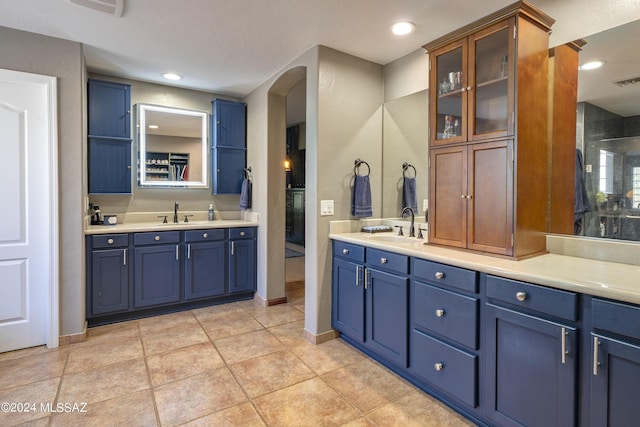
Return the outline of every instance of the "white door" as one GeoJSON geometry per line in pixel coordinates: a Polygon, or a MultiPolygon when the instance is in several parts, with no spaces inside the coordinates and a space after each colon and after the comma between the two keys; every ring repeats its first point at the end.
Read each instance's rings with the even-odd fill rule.
{"type": "Polygon", "coordinates": [[[0,295],[0,352],[46,344],[50,347],[58,346],[58,311],[57,307],[58,289],[57,211],[56,90],[56,78],[0,69],[0,295]]]}

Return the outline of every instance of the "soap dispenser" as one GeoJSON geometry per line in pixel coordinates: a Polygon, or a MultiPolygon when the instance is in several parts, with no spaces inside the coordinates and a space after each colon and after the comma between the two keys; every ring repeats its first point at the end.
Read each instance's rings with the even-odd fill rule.
{"type": "Polygon", "coordinates": [[[209,204],[208,213],[208,220],[210,221],[214,220],[214,213],[213,204],[209,204]]]}

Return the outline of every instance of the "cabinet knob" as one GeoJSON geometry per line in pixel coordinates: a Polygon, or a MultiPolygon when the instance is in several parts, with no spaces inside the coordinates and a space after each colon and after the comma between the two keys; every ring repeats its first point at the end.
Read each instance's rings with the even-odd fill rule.
{"type": "Polygon", "coordinates": [[[519,301],[524,301],[527,299],[527,295],[526,292],[524,292],[520,291],[516,293],[516,299],[519,301]]]}
{"type": "Polygon", "coordinates": [[[461,197],[461,199],[465,199],[466,197],[466,195],[462,194],[461,197]]]}
{"type": "Polygon", "coordinates": [[[349,254],[349,250],[347,249],[343,249],[342,253],[345,255],[348,255],[349,254]]]}
{"type": "Polygon", "coordinates": [[[440,371],[444,369],[444,364],[440,362],[436,362],[434,365],[434,367],[436,371],[440,371]]]}
{"type": "Polygon", "coordinates": [[[241,233],[240,231],[240,236],[245,236],[246,233],[243,231],[241,233]]]}
{"type": "Polygon", "coordinates": [[[159,241],[160,240],[160,236],[158,235],[157,234],[154,238],[155,241],[159,241]]]}
{"type": "Polygon", "coordinates": [[[467,91],[471,91],[472,90],[472,86],[467,86],[466,90],[467,88],[467,91]]]}
{"type": "Polygon", "coordinates": [[[202,237],[204,238],[208,238],[208,233],[203,233],[202,237]]]}
{"type": "Polygon", "coordinates": [[[435,312],[436,316],[439,317],[444,317],[445,313],[446,312],[442,309],[436,309],[435,312]]]}
{"type": "Polygon", "coordinates": [[[111,245],[114,243],[114,240],[111,238],[109,238],[107,242],[110,246],[111,245]]]}
{"type": "Polygon", "coordinates": [[[386,264],[388,262],[387,258],[382,257],[381,259],[380,257],[380,263],[382,264],[386,264]]]}
{"type": "Polygon", "coordinates": [[[443,279],[445,276],[446,275],[442,272],[436,272],[435,274],[435,278],[438,279],[443,279]]]}

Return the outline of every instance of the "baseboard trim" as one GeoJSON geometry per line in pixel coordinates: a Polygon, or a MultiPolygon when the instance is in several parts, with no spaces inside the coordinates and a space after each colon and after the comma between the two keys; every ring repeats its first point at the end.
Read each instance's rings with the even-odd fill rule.
{"type": "Polygon", "coordinates": [[[337,338],[341,335],[337,330],[331,330],[317,335],[312,333],[305,329],[304,330],[304,338],[312,343],[317,345],[337,338]]]}
{"type": "Polygon", "coordinates": [[[72,334],[59,336],[59,347],[63,347],[69,345],[86,341],[87,337],[87,322],[85,322],[83,332],[76,334],[72,334]]]}
{"type": "Polygon", "coordinates": [[[284,304],[285,304],[289,301],[288,300],[286,296],[285,297],[270,299],[265,299],[260,296],[257,294],[255,294],[254,299],[255,302],[259,304],[263,307],[267,307],[275,305],[284,304]]]}

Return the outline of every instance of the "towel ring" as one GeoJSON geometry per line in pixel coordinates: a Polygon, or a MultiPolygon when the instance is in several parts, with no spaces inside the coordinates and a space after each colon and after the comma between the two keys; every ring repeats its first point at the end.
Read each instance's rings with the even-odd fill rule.
{"type": "Polygon", "coordinates": [[[246,168],[244,168],[244,175],[245,179],[251,179],[251,176],[252,168],[250,167],[246,168]]]}
{"type": "Polygon", "coordinates": [[[406,178],[412,178],[409,176],[407,176],[407,170],[410,168],[414,169],[413,170],[413,177],[414,179],[417,175],[417,172],[414,166],[413,165],[406,162],[402,164],[403,172],[403,176],[406,178]]]}
{"type": "Polygon", "coordinates": [[[354,174],[357,175],[358,175],[359,167],[363,164],[367,166],[368,170],[367,169],[367,174],[363,176],[369,176],[370,174],[370,167],[368,163],[367,162],[360,159],[356,159],[354,163],[355,164],[354,169],[354,174]]]}

